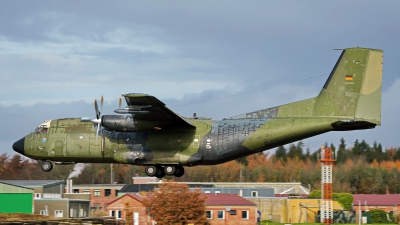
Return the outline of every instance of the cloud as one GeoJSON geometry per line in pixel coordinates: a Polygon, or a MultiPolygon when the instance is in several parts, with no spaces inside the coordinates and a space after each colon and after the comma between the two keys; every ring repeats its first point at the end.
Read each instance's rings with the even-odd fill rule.
{"type": "Polygon", "coordinates": [[[112,2],[88,0],[77,4],[46,1],[20,3],[12,1],[4,3],[0,9],[0,115],[6,122],[7,132],[0,133],[0,144],[16,139],[30,131],[45,119],[74,116],[89,116],[93,114],[93,98],[105,95],[109,113],[118,106],[117,99],[121,93],[139,92],[154,95],[169,105],[175,112],[190,117],[196,111],[198,115],[219,119],[310,97],[317,95],[326,78],[323,76],[297,83],[291,82],[329,73],[341,52],[331,49],[358,46],[384,49],[384,81],[383,126],[374,130],[324,134],[318,139],[306,139],[314,146],[333,139],[337,141],[344,135],[354,138],[380,139],[391,145],[397,145],[393,134],[398,133],[395,114],[386,110],[397,111],[397,105],[385,99],[395,100],[399,68],[398,59],[400,30],[392,28],[398,25],[400,3],[395,1],[386,3],[358,1],[346,2],[346,7],[340,2],[266,2],[262,1],[244,2],[239,1],[163,2],[156,4],[149,2],[116,1],[112,2]],[[184,104],[215,99],[223,99],[203,103],[178,106],[184,104]],[[263,90],[230,98],[222,97],[255,91],[263,90]],[[269,88],[280,84],[288,84],[281,87],[269,88]],[[377,129],[386,135],[376,134],[377,129]]]}

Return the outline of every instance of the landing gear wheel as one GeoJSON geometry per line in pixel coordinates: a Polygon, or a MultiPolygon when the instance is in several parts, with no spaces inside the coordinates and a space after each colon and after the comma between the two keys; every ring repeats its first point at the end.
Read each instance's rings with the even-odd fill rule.
{"type": "Polygon", "coordinates": [[[53,164],[49,161],[43,161],[41,164],[41,168],[44,172],[48,172],[52,170],[53,166],[53,164]]]}
{"type": "Polygon", "coordinates": [[[184,171],[185,172],[183,167],[179,165],[175,167],[175,171],[173,175],[176,177],[180,177],[184,175],[184,171]]]}
{"type": "Polygon", "coordinates": [[[175,171],[176,170],[174,165],[165,165],[164,167],[164,171],[165,175],[171,176],[174,175],[175,171]]]}
{"type": "Polygon", "coordinates": [[[157,170],[155,177],[160,178],[160,179],[164,177],[165,175],[165,173],[162,167],[157,167],[156,166],[157,170]]]}
{"type": "Polygon", "coordinates": [[[145,168],[145,172],[147,176],[151,176],[151,177],[156,175],[158,170],[156,166],[150,165],[151,166],[146,166],[145,168]]]}

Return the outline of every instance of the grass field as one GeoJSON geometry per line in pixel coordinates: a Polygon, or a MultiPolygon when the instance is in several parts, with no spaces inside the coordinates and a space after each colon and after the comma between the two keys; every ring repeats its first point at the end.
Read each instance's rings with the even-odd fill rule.
{"type": "Polygon", "coordinates": [[[0,213],[0,221],[7,221],[32,220],[41,220],[52,219],[52,217],[40,215],[32,214],[14,213],[9,213],[11,214],[5,213],[0,213]]]}

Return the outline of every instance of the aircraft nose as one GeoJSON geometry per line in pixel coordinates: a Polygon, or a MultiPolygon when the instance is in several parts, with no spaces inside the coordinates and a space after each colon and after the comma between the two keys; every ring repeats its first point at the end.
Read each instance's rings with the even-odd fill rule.
{"type": "Polygon", "coordinates": [[[22,138],[14,143],[12,147],[13,147],[14,151],[15,151],[23,155],[24,155],[24,147],[25,137],[22,138]]]}

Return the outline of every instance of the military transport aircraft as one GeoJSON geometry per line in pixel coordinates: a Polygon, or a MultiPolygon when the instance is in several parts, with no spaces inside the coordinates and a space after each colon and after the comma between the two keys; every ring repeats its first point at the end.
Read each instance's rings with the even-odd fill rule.
{"type": "Polygon", "coordinates": [[[345,131],[375,128],[381,121],[381,94],[383,50],[356,47],[344,49],[320,93],[317,97],[227,118],[218,121],[202,118],[185,118],[172,111],[154,96],[134,93],[123,95],[128,106],[116,110],[114,115],[101,115],[103,98],[100,102],[100,110],[95,100],[96,118],[68,118],[44,121],[34,131],[13,144],[13,148],[16,152],[40,161],[42,170],[46,172],[51,171],[53,167],[52,161],[57,164],[78,163],[121,163],[144,166],[146,175],[161,178],[166,175],[179,177],[184,174],[184,166],[213,165],[222,163],[296,141],[331,131],[345,131]]]}

